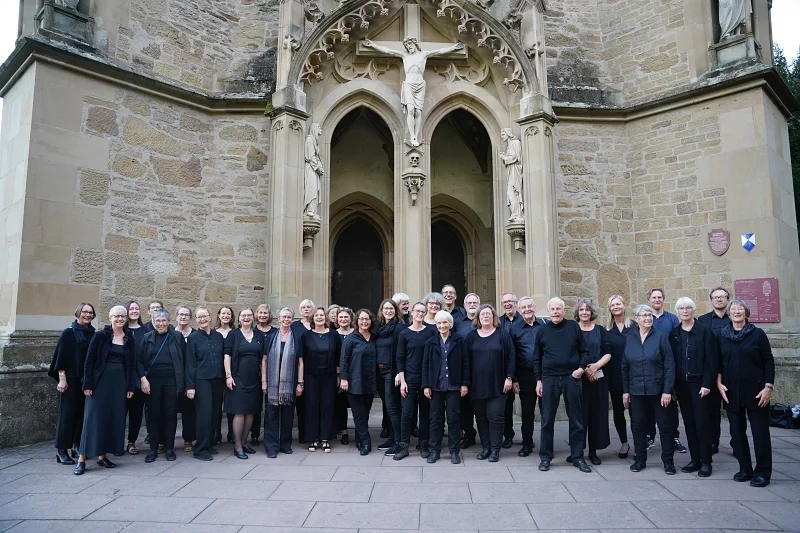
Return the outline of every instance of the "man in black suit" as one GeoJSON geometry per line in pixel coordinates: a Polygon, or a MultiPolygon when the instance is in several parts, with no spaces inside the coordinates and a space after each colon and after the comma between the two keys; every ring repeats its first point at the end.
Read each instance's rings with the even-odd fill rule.
{"type": "MultiPolygon", "coordinates": [[[[718,337],[723,329],[731,324],[731,320],[728,316],[727,311],[730,295],[728,291],[723,287],[719,286],[711,290],[709,295],[713,310],[697,318],[697,321],[710,328],[715,337],[718,337]]],[[[716,386],[711,391],[708,403],[711,428],[712,454],[718,453],[721,428],[721,421],[722,399],[716,386]]]]}

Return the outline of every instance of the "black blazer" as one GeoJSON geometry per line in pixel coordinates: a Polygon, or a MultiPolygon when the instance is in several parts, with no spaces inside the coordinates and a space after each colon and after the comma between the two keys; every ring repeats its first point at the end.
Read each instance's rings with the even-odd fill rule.
{"type": "Polygon", "coordinates": [[[687,349],[688,353],[688,363],[687,368],[683,368],[683,355],[681,351],[681,326],[674,328],[669,336],[669,340],[675,363],[675,375],[676,379],[692,382],[701,382],[703,387],[714,390],[718,371],[718,353],[716,340],[709,327],[695,319],[694,327],[688,332],[689,340],[687,349]]]}
{"type": "Polygon", "coordinates": [[[186,341],[185,367],[186,371],[186,390],[195,389],[197,379],[205,380],[224,377],[223,356],[224,339],[221,333],[212,329],[209,335],[199,329],[192,332],[186,341]]]}
{"type": "Polygon", "coordinates": [[[341,349],[340,370],[340,378],[348,381],[348,392],[355,394],[375,394],[377,385],[376,380],[376,362],[377,354],[375,333],[371,334],[368,342],[358,330],[346,336],[341,349]]]}
{"type": "Polygon", "coordinates": [[[335,374],[338,366],[341,355],[341,337],[335,329],[330,329],[321,336],[327,341],[327,350],[325,354],[320,357],[319,353],[316,349],[314,338],[320,334],[309,331],[303,334],[301,341],[302,345],[302,352],[304,367],[304,374],[320,375],[331,374],[335,374]]]}
{"type": "MultiPolygon", "coordinates": [[[[178,392],[185,390],[185,370],[184,372],[186,342],[183,336],[180,332],[168,330],[166,334],[166,344],[163,350],[169,350],[170,352],[178,392]]],[[[138,378],[144,377],[161,345],[156,339],[158,333],[154,330],[145,334],[137,358],[137,368],[138,378]]]]}
{"type": "MultiPolygon", "coordinates": [[[[85,361],[82,385],[82,390],[94,390],[102,374],[113,343],[113,327],[107,324],[102,331],[95,332],[90,342],[85,361]]],[[[135,367],[134,340],[130,331],[125,327],[124,332],[125,368],[127,392],[133,392],[135,387],[136,373],[135,367]]]]}
{"type": "Polygon", "coordinates": [[[672,394],[674,390],[674,360],[667,336],[652,328],[642,344],[638,330],[631,331],[626,338],[626,345],[621,369],[623,392],[638,396],[649,395],[672,394]]]}
{"type": "Polygon", "coordinates": [[[75,378],[82,379],[83,375],[86,356],[90,342],[95,332],[95,328],[89,324],[86,331],[77,331],[72,327],[66,328],[59,337],[51,360],[51,364],[48,371],[48,375],[58,382],[60,378],[58,374],[58,370],[64,370],[67,378],[75,378]],[[79,342],[79,336],[84,342],[79,342]]]}
{"type": "MultiPolygon", "coordinates": [[[[457,333],[451,331],[452,347],[448,356],[449,382],[450,386],[470,386],[470,359],[467,352],[464,338],[457,333]]],[[[425,342],[422,370],[422,388],[435,388],[438,383],[442,363],[441,348],[441,337],[438,333],[425,342]]]]}
{"type": "Polygon", "coordinates": [[[758,401],[755,397],[764,387],[766,383],[774,383],[775,375],[775,366],[770,344],[766,334],[762,329],[753,326],[750,332],[743,335],[742,340],[734,341],[725,334],[732,331],[731,327],[724,329],[719,338],[719,344],[721,356],[720,372],[722,376],[722,383],[728,388],[727,395],[729,403],[723,405],[727,410],[753,409],[758,408],[758,401]]]}

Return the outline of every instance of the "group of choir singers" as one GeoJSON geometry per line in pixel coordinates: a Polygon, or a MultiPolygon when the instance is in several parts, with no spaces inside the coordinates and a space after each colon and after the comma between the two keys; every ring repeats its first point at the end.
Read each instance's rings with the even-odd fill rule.
{"type": "Polygon", "coordinates": [[[572,320],[566,318],[565,302],[556,297],[547,302],[547,319],[537,317],[534,300],[503,294],[501,315],[471,292],[458,307],[455,288],[448,285],[411,306],[409,297],[401,292],[381,302],[376,313],[334,305],[324,309],[305,299],[299,306],[299,321],[290,307],[279,308],[275,327],[271,306],[245,307],[236,314],[230,306],[219,308],[214,325],[209,307],[177,307],[175,323],[159,301],[150,302],[146,324],[137,301],[111,307],[106,327],[97,331],[92,325],[97,313],[90,303],[79,304],[73,324],[60,335],[49,372],[58,383],[57,462],[75,466],[74,474],[83,475],[88,457],[98,457],[98,466],[115,468],[108,455],[138,454],[137,442],[144,415],[149,448],[144,461],[173,460],[178,411],[182,413],[184,451],[203,461],[212,461],[222,437],[222,412],[228,415],[227,441],[234,443],[234,455],[243,461],[257,450],[263,410],[263,447],[268,457],[292,453],[292,430],[296,410],[300,442],[311,452],[329,453],[334,439],[349,444],[347,408],[352,410],[357,450],[362,456],[373,452],[368,420],[376,391],[382,398],[384,421],[378,450],[398,461],[410,456],[413,435],[420,456],[432,464],[440,459],[446,422],[450,462],[461,463],[461,450],[476,444],[475,420],[481,447],[476,459],[498,462],[501,449],[513,446],[513,405],[516,394],[520,399],[522,444],[518,456],[531,456],[536,401],[541,412],[540,471],[551,469],[556,411],[563,395],[569,423],[569,463],[583,472],[592,472],[587,462],[602,464],[598,451],[610,447],[609,398],[621,446],[617,456],[627,458],[630,449],[624,412],[628,407],[634,444],[632,472],[644,470],[658,428],[664,472],[675,475],[674,452],[687,452],[679,440],[678,406],[683,418],[690,460],[681,471],[708,478],[712,472],[712,456],[719,451],[720,409],[724,406],[730,426],[731,446],[741,468],[733,480],[761,487],[770,483],[771,461],[768,408],[774,381],[774,363],[766,333],[749,322],[748,305],[718,286],[709,293],[713,311],[695,318],[696,304],[687,297],[677,298],[675,315],[664,309],[665,291],[655,287],[630,316],[622,295],[608,299],[608,328],[594,323],[599,313],[590,299],[577,300],[572,320]],[[749,419],[757,462],[753,469],[746,432],[749,419]]]}

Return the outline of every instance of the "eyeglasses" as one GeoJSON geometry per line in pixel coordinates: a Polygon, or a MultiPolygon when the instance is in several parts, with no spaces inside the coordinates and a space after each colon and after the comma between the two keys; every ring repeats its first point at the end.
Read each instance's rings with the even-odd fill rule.
{"type": "Polygon", "coordinates": [[[124,319],[128,317],[125,315],[114,315],[110,318],[115,319],[124,319]]]}
{"type": "Polygon", "coordinates": [[[210,315],[196,315],[196,319],[198,320],[203,319],[209,319],[210,317],[210,315]]]}
{"type": "Polygon", "coordinates": [[[653,318],[653,314],[649,313],[643,313],[636,316],[643,318],[653,318]]]}
{"type": "Polygon", "coordinates": [[[712,296],[712,300],[723,300],[728,299],[728,296],[726,295],[715,295],[717,296],[712,296]]]}
{"type": "Polygon", "coordinates": [[[518,301],[516,300],[504,300],[503,299],[502,304],[516,303],[518,301]]]}
{"type": "Polygon", "coordinates": [[[367,317],[361,317],[357,319],[359,320],[357,321],[362,322],[370,322],[371,320],[371,318],[367,317]]]}
{"type": "Polygon", "coordinates": [[[687,307],[685,306],[683,307],[679,307],[676,309],[680,312],[684,312],[691,311],[695,310],[691,307],[687,307]]]}
{"type": "Polygon", "coordinates": [[[178,313],[177,316],[180,317],[190,317],[191,315],[187,313],[178,313]]]}

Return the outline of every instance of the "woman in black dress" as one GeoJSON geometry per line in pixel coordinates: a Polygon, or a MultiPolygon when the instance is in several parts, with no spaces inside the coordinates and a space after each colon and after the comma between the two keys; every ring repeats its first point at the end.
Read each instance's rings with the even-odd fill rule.
{"type": "MultiPolygon", "coordinates": [[[[224,340],[229,333],[236,328],[235,319],[235,314],[232,307],[223,305],[219,310],[215,330],[221,334],[224,340]]],[[[224,391],[220,400],[219,418],[218,422],[219,432],[215,432],[214,443],[221,443],[222,439],[222,418],[224,411],[222,407],[224,400],[224,391]]],[[[228,422],[227,443],[234,443],[232,429],[233,414],[225,414],[228,422]]]]}
{"type": "Polygon", "coordinates": [[[303,335],[297,335],[293,327],[294,311],[288,307],[282,307],[279,312],[279,328],[266,348],[261,371],[262,390],[266,398],[264,428],[264,447],[269,458],[276,458],[279,451],[286,454],[291,454],[292,428],[295,400],[303,394],[304,388],[303,335]]]}
{"type": "Polygon", "coordinates": [[[302,338],[303,372],[307,431],[307,435],[311,443],[307,450],[314,453],[320,446],[324,453],[330,453],[331,449],[329,442],[333,437],[333,407],[337,393],[338,383],[339,358],[341,351],[341,339],[336,330],[328,327],[328,318],[325,308],[319,307],[312,317],[314,327],[302,338]]]}
{"type": "Polygon", "coordinates": [[[622,398],[623,393],[621,367],[624,354],[627,335],[631,332],[631,320],[627,315],[625,301],[621,295],[612,295],[608,301],[609,321],[607,336],[611,357],[610,363],[603,368],[608,384],[613,412],[614,425],[621,443],[618,453],[619,458],[624,459],[628,457],[630,446],[628,442],[627,427],[625,416],[625,409],[622,398]]]}
{"type": "Polygon", "coordinates": [[[158,444],[163,443],[165,447],[165,458],[169,461],[175,461],[174,443],[177,424],[177,415],[180,399],[183,395],[185,383],[185,342],[180,332],[168,330],[170,317],[168,311],[162,309],[153,313],[154,330],[145,334],[137,358],[137,369],[142,391],[147,397],[147,406],[148,412],[147,421],[148,433],[151,437],[149,451],[145,459],[146,464],[156,460],[158,453],[158,444]]]}
{"type": "Polygon", "coordinates": [[[59,393],[58,417],[56,431],[55,447],[57,451],[56,459],[58,463],[70,465],[75,464],[74,459],[78,457],[77,450],[80,443],[83,425],[85,398],[81,385],[87,351],[96,329],[90,324],[96,315],[93,305],[83,301],[77,307],[74,314],[76,318],[70,327],[64,330],[59,337],[51,362],[48,375],[58,382],[57,389],[59,393]],[[72,458],[69,454],[68,450],[72,450],[72,458]]]}
{"type": "MultiPolygon", "coordinates": [[[[339,387],[337,393],[334,410],[335,425],[337,433],[341,437],[340,442],[344,445],[349,444],[348,425],[348,413],[349,403],[347,393],[339,387]]],[[[346,337],[354,331],[353,325],[355,321],[353,312],[350,308],[341,307],[337,315],[337,320],[338,326],[337,333],[339,334],[341,345],[346,337]]]]}
{"type": "MultiPolygon", "coordinates": [[[[128,442],[125,450],[131,455],[137,455],[139,451],[136,444],[141,428],[146,400],[146,395],[141,391],[140,382],[137,378],[135,384],[135,388],[133,397],[127,401],[128,429],[128,442]]],[[[138,356],[142,341],[147,331],[143,326],[141,319],[141,309],[138,302],[131,300],[125,304],[128,311],[128,322],[127,326],[134,338],[134,353],[138,356]]]]}
{"type": "Polygon", "coordinates": [[[371,439],[368,428],[369,415],[376,389],[376,362],[377,352],[374,332],[375,326],[375,317],[368,309],[360,309],[357,314],[357,331],[348,335],[343,344],[340,365],[341,388],[348,393],[348,398],[354,421],[356,437],[356,443],[361,455],[368,455],[371,450],[371,439]]]}
{"type": "Polygon", "coordinates": [[[721,358],[717,385],[724,402],[728,417],[734,453],[739,463],[739,471],[733,476],[736,482],[750,481],[750,486],[765,487],[770,483],[772,468],[772,455],[769,422],[769,406],[774,383],[775,365],[769,341],[763,330],[749,323],[750,310],[743,300],[735,299],[730,302],[728,309],[731,325],[724,328],[720,334],[719,343],[721,358]],[[750,424],[757,464],[753,470],[747,434],[747,418],[750,424]]]}
{"type": "Polygon", "coordinates": [[[589,350],[588,364],[582,377],[582,407],[586,438],[584,448],[588,442],[589,459],[593,465],[599,465],[603,463],[597,455],[597,450],[606,449],[610,444],[608,417],[608,400],[609,396],[608,381],[604,369],[611,360],[610,347],[608,343],[606,330],[601,326],[593,323],[597,318],[597,313],[590,300],[583,299],[578,301],[578,305],[574,313],[574,320],[579,324],[583,336],[584,344],[589,350]]]}
{"type": "Polygon", "coordinates": [[[246,438],[252,426],[254,414],[259,413],[261,392],[259,385],[261,359],[265,353],[264,342],[265,337],[254,330],[254,315],[252,309],[246,307],[241,310],[238,317],[240,328],[232,331],[227,336],[224,348],[224,363],[226,382],[224,405],[225,411],[234,415],[233,421],[233,434],[235,447],[234,454],[238,459],[248,459],[248,454],[254,454],[255,450],[246,444],[246,438]]]}
{"type": "Polygon", "coordinates": [[[79,450],[80,454],[74,471],[74,475],[82,475],[86,469],[86,457],[98,456],[98,465],[113,469],[116,465],[107,458],[106,453],[124,453],[126,399],[133,397],[135,374],[134,338],[126,331],[127,311],[124,306],[113,306],[109,313],[110,325],[105,326],[103,331],[95,332],[90,342],[84,365],[82,386],[86,401],[83,428],[79,450]]]}
{"type": "Polygon", "coordinates": [[[515,355],[513,343],[508,333],[500,327],[500,322],[494,308],[489,304],[482,304],[473,323],[475,329],[466,336],[466,346],[469,358],[471,390],[471,400],[483,449],[476,457],[480,460],[487,459],[491,462],[497,462],[503,437],[506,394],[512,389],[515,367],[515,355]]]}
{"type": "MultiPolygon", "coordinates": [[[[266,350],[272,338],[277,330],[272,326],[273,318],[270,304],[260,304],[256,309],[255,316],[256,320],[255,331],[265,336],[264,344],[266,350]]],[[[250,431],[250,446],[254,447],[259,444],[259,437],[261,433],[262,419],[261,415],[264,404],[263,392],[261,392],[259,402],[259,411],[254,416],[253,424],[250,431]]]]}
{"type": "Polygon", "coordinates": [[[377,367],[376,372],[378,379],[378,391],[388,416],[388,433],[387,440],[378,446],[378,450],[385,451],[385,456],[392,456],[400,451],[399,443],[401,430],[400,425],[400,404],[399,379],[397,371],[397,348],[398,336],[405,327],[400,318],[398,306],[392,299],[386,299],[381,302],[378,310],[379,314],[376,332],[377,367]]]}

